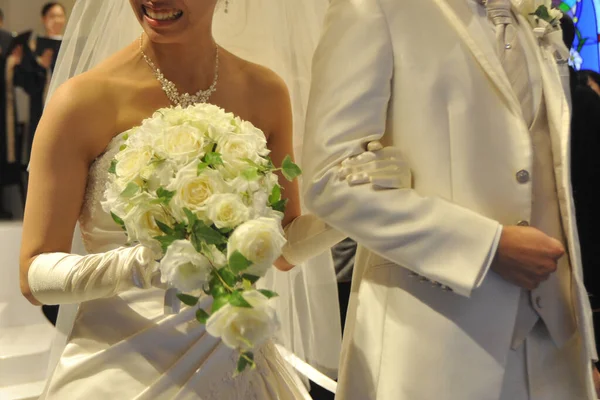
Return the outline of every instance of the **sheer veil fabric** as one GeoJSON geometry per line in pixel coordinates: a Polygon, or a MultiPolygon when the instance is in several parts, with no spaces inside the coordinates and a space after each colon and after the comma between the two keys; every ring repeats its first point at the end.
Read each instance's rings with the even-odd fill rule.
{"type": "MultiPolygon", "coordinates": [[[[318,39],[328,0],[235,0],[230,2],[227,14],[219,5],[215,14],[213,31],[217,43],[238,56],[272,69],[284,79],[290,91],[294,116],[294,148],[296,159],[301,159],[304,120],[309,88],[312,55],[318,39]]],[[[282,327],[275,341],[331,378],[336,378],[341,341],[341,332],[336,280],[330,252],[326,252],[286,274],[274,269],[259,284],[278,293],[277,308],[282,327]]],[[[65,81],[92,68],[100,62],[131,43],[142,33],[127,0],[77,0],[68,24],[51,84],[48,98],[65,81]]],[[[57,327],[58,332],[51,352],[49,370],[53,370],[59,359],[74,322],[76,306],[61,306],[57,327]]],[[[76,226],[72,252],[85,255],[85,249],[76,226]]]]}

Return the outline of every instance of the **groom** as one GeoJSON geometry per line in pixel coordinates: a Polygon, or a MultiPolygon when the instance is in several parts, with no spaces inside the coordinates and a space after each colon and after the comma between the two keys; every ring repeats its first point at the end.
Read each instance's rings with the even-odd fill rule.
{"type": "Polygon", "coordinates": [[[560,26],[530,16],[543,1],[475,0],[332,0],[315,60],[312,93],[304,142],[305,200],[310,210],[360,243],[347,322],[337,398],[357,400],[596,400],[591,362],[596,358],[590,308],[583,282],[570,183],[569,136],[570,109],[563,87],[568,87],[568,52],[561,42],[560,26]],[[412,188],[378,192],[369,186],[351,186],[338,178],[341,161],[361,152],[365,143],[378,139],[398,149],[413,171],[412,188]]]}

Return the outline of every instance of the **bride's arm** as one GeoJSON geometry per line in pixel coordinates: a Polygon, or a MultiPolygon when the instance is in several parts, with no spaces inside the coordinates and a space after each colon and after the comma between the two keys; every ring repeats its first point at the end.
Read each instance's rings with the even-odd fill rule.
{"type": "Polygon", "coordinates": [[[48,105],[40,122],[33,145],[30,168],[29,189],[23,227],[23,234],[20,258],[20,284],[23,295],[34,304],[73,303],[110,295],[117,289],[132,285],[131,271],[143,267],[149,256],[146,248],[118,249],[107,253],[82,257],[69,254],[75,225],[82,208],[89,167],[91,163],[104,149],[114,133],[117,110],[113,102],[108,100],[102,84],[85,79],[77,78],[70,81],[57,91],[48,105]]]}

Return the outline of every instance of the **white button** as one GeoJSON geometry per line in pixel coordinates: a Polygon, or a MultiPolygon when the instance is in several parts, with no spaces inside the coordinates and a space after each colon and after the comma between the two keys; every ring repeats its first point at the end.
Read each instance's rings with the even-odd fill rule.
{"type": "Polygon", "coordinates": [[[536,305],[539,309],[543,308],[542,300],[541,296],[537,296],[535,300],[536,305]]]}
{"type": "Polygon", "coordinates": [[[528,221],[522,220],[517,223],[518,226],[524,227],[528,227],[530,225],[528,221]]]}
{"type": "Polygon", "coordinates": [[[505,49],[511,49],[512,47],[513,46],[509,43],[508,43],[506,44],[505,45],[505,49]]]}

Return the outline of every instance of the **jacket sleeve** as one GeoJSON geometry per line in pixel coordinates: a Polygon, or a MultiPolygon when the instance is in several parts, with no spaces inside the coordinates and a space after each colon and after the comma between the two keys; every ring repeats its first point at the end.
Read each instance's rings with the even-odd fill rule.
{"type": "MultiPolygon", "coordinates": [[[[494,257],[501,228],[498,222],[440,198],[420,196],[414,189],[402,189],[379,191],[370,186],[350,186],[336,178],[343,160],[361,152],[367,142],[380,139],[385,135],[388,106],[392,97],[392,82],[394,75],[394,55],[391,38],[385,15],[377,0],[332,0],[326,18],[323,35],[313,60],[313,79],[308,111],[302,163],[305,174],[305,203],[311,211],[370,250],[403,267],[449,287],[457,293],[468,297],[481,281],[494,257]]],[[[427,132],[413,132],[417,135],[427,132]]]]}

